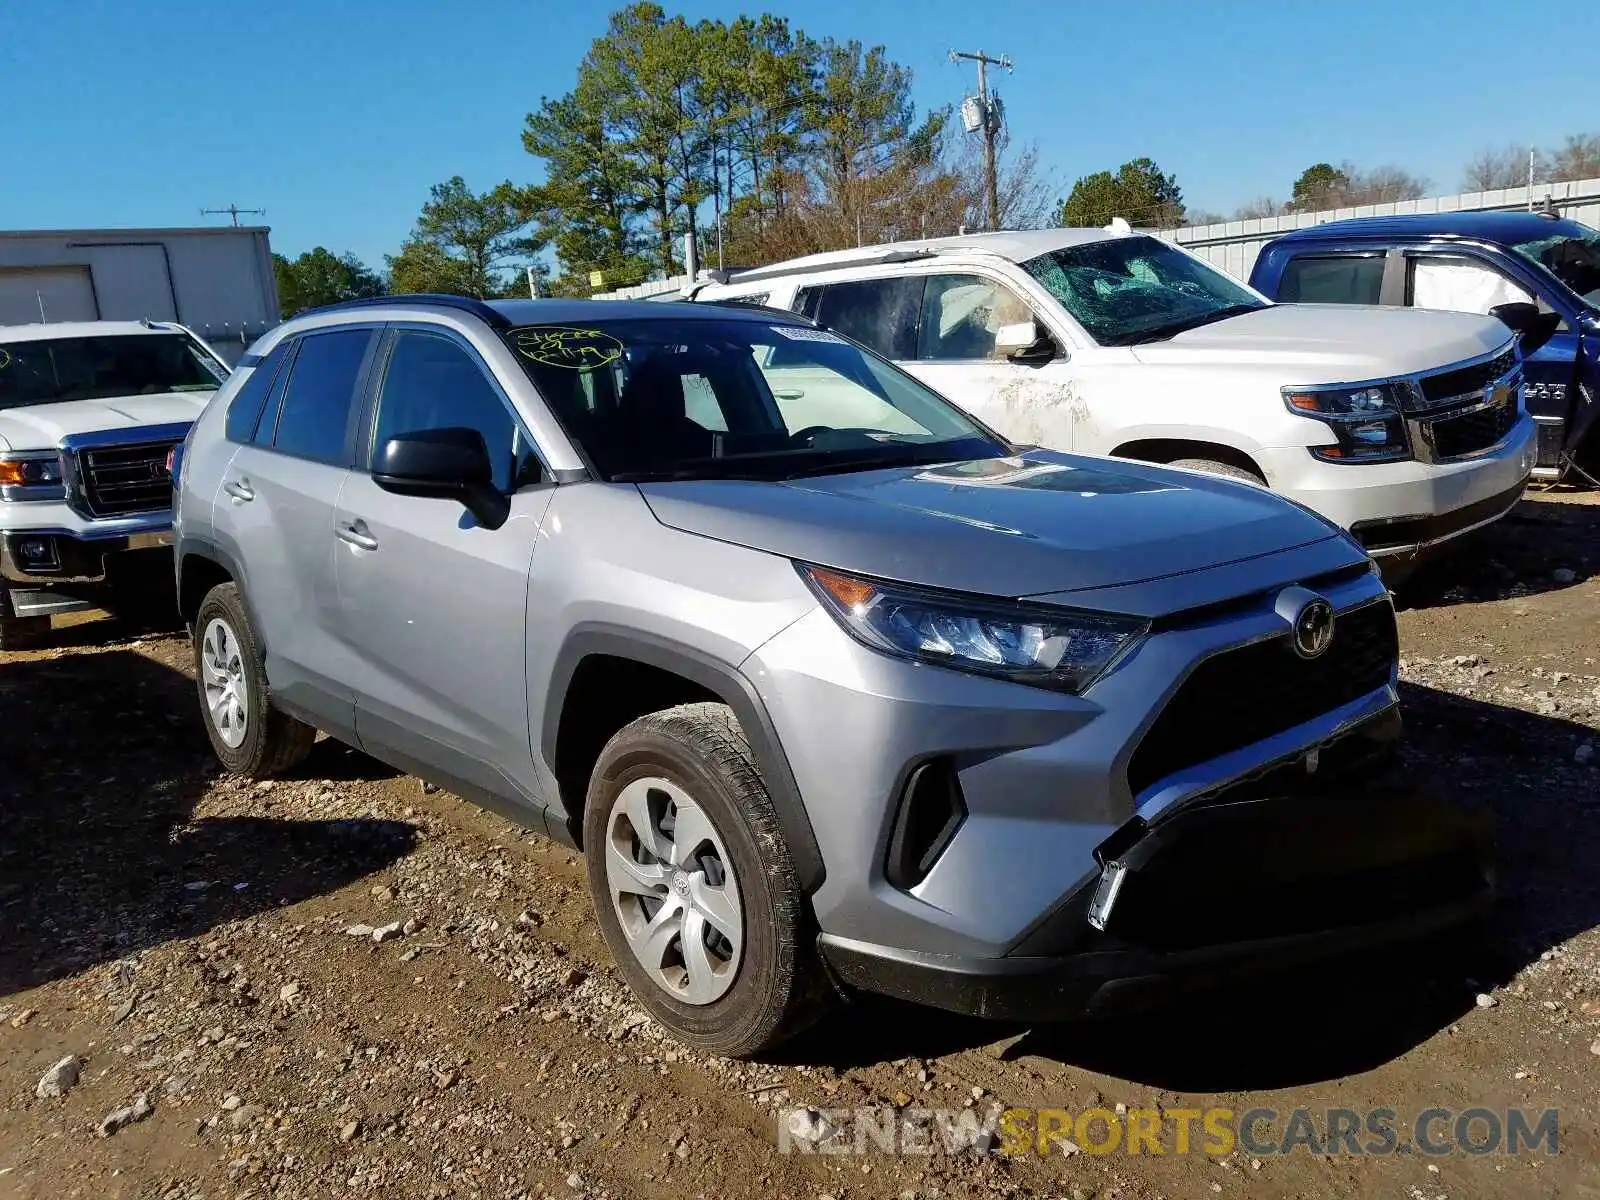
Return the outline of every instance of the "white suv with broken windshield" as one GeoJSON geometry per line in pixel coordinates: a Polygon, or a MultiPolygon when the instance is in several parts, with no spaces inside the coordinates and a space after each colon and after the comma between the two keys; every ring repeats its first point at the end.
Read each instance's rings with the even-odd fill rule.
{"type": "Polygon", "coordinates": [[[109,321],[0,326],[0,650],[37,646],[54,615],[92,607],[114,607],[120,601],[160,600],[171,585],[171,460],[208,400],[227,378],[230,369],[210,347],[184,327],[169,323],[109,321]]]}
{"type": "MultiPolygon", "coordinates": [[[[1403,570],[1422,550],[1497,520],[1519,500],[1533,466],[1534,424],[1523,408],[1521,350],[1509,326],[1494,317],[1417,310],[1276,304],[1175,244],[1117,226],[1106,230],[1062,229],[963,236],[837,251],[741,272],[707,274],[687,291],[697,301],[765,305],[798,311],[884,354],[1014,442],[1074,452],[1113,455],[1203,470],[1267,486],[1313,509],[1352,533],[1371,555],[1403,570]]],[[[777,397],[791,426],[813,406],[823,424],[832,400],[799,366],[777,397]]]]}

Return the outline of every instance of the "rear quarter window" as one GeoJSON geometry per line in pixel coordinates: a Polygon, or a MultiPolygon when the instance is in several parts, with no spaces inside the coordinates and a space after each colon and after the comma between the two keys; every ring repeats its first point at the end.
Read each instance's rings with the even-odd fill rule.
{"type": "Polygon", "coordinates": [[[234,395],[228,407],[225,434],[228,440],[238,443],[252,442],[277,375],[287,354],[292,339],[281,342],[259,363],[254,367],[234,395]]]}

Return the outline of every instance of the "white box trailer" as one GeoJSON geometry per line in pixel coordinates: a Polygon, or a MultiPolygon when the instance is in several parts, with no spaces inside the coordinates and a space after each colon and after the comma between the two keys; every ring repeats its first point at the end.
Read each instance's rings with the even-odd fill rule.
{"type": "Polygon", "coordinates": [[[227,227],[200,228],[0,231],[0,325],[83,320],[159,320],[180,322],[208,341],[231,366],[253,340],[281,321],[267,227],[227,227]]]}

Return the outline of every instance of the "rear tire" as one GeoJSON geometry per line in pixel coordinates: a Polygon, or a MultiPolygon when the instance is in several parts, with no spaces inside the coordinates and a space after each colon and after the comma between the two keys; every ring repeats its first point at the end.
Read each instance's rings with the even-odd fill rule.
{"type": "Polygon", "coordinates": [[[1242,467],[1214,460],[1198,458],[1183,458],[1170,461],[1168,465],[1195,470],[1248,482],[1263,487],[1267,486],[1266,479],[1257,473],[1242,467]]]}
{"type": "Polygon", "coordinates": [[[211,589],[202,603],[195,618],[193,637],[196,683],[203,719],[216,756],[229,772],[253,779],[265,779],[286,772],[307,758],[318,731],[279,710],[272,704],[262,653],[236,585],[228,582],[211,589]]]}
{"type": "Polygon", "coordinates": [[[742,730],[729,707],[697,702],[646,715],[621,729],[602,750],[588,786],[583,839],[590,887],[602,932],[623,977],[650,1014],[680,1041],[710,1053],[737,1058],[755,1057],[804,1029],[826,1012],[834,995],[816,951],[811,917],[772,803],[742,730]]]}

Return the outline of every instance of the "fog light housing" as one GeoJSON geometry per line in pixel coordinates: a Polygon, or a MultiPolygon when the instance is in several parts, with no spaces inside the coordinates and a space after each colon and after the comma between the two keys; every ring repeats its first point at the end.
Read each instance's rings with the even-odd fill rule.
{"type": "Polygon", "coordinates": [[[46,536],[23,536],[14,539],[12,545],[13,559],[21,569],[30,572],[45,572],[54,571],[59,568],[59,560],[54,538],[46,536]]]}

